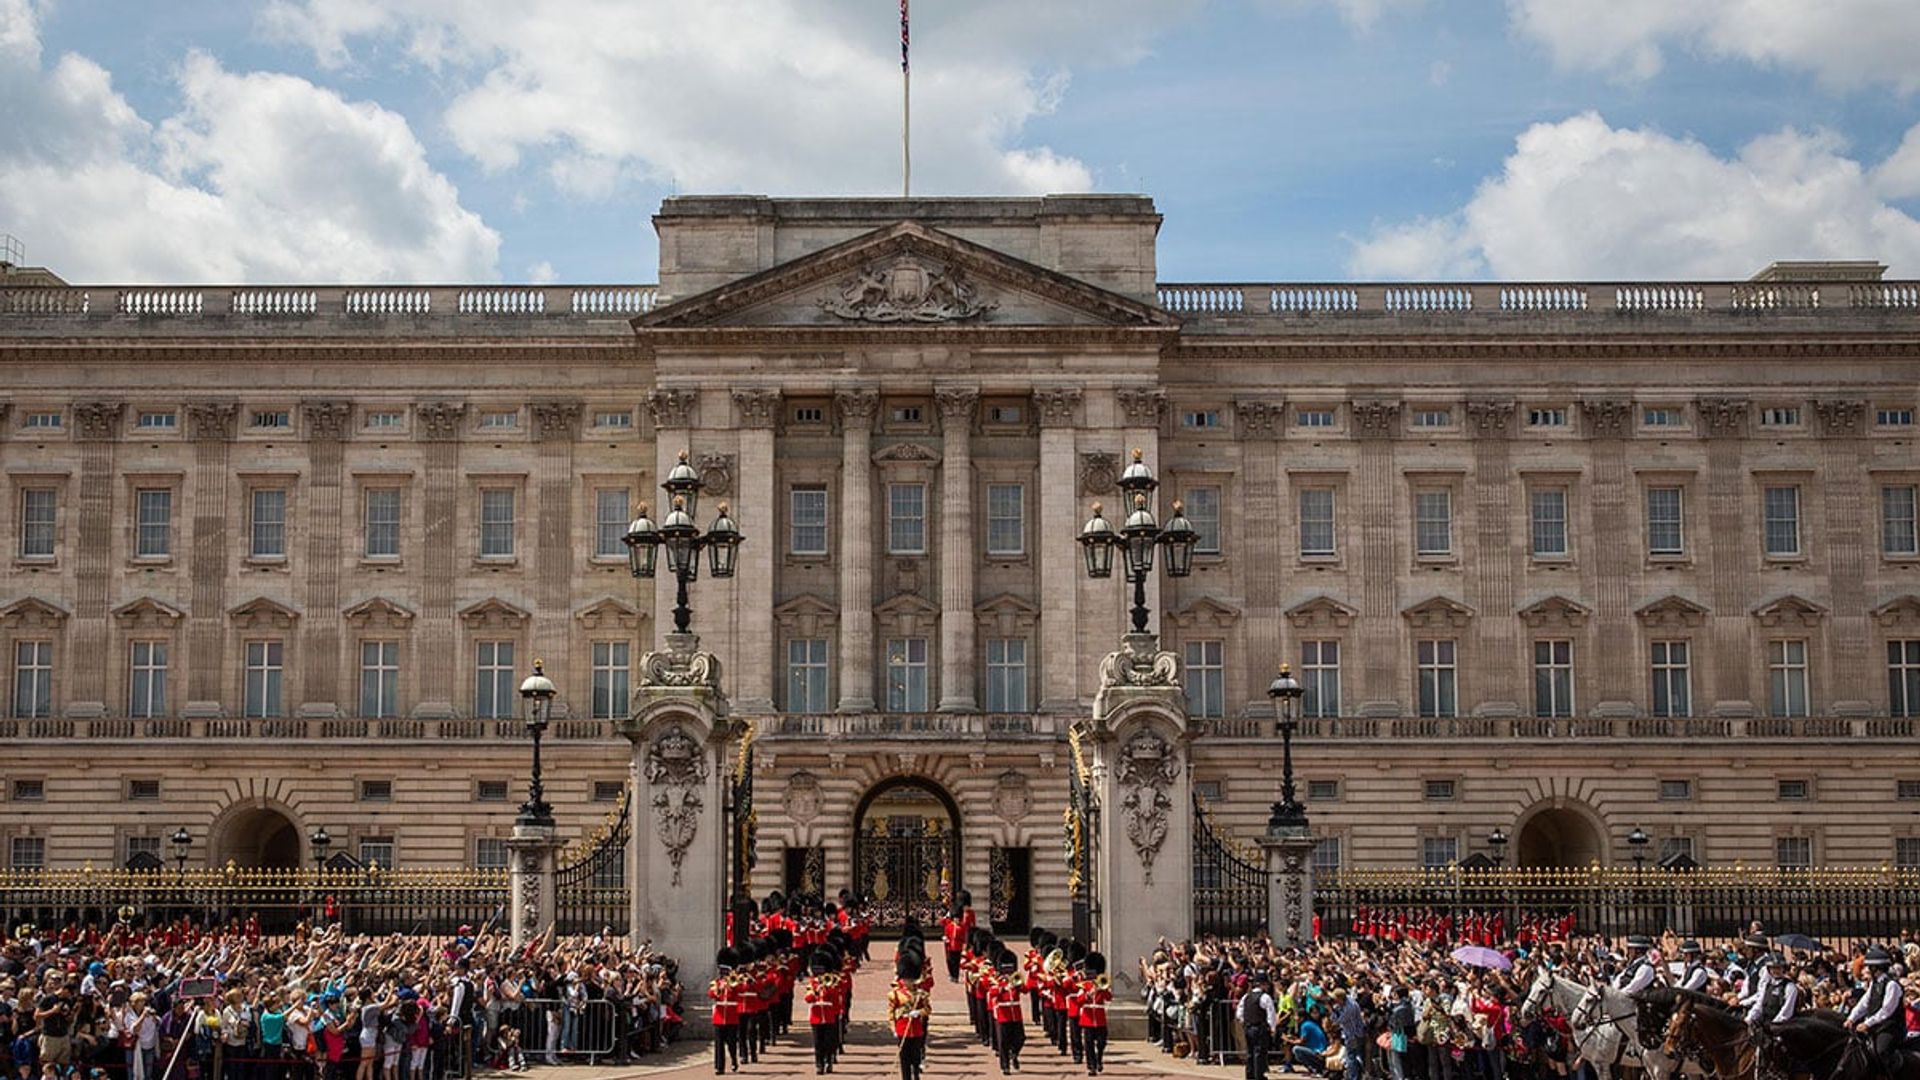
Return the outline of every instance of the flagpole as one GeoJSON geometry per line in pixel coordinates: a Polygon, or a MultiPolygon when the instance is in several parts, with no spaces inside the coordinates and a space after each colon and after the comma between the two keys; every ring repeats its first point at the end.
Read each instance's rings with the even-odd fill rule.
{"type": "Polygon", "coordinates": [[[908,58],[909,40],[909,0],[901,0],[900,14],[901,20],[902,88],[902,182],[903,198],[910,197],[911,184],[910,139],[910,67],[908,58]]]}

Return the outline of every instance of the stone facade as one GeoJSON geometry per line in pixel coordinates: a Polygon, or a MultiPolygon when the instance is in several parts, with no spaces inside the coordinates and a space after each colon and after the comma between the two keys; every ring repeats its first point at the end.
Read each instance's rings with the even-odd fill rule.
{"type": "Polygon", "coordinates": [[[1327,862],[1397,864],[1476,853],[1497,824],[1527,861],[1621,861],[1634,826],[1702,861],[1870,863],[1920,857],[1920,753],[1913,749],[1920,677],[1889,669],[1890,643],[1920,640],[1920,554],[1913,551],[1914,412],[1920,392],[1920,289],[1862,265],[1778,267],[1749,283],[1455,286],[1155,284],[1156,212],[1146,198],[1085,197],[978,200],[669,199],[659,215],[660,285],[559,287],[13,288],[0,291],[0,457],[10,508],[0,519],[8,719],[0,839],[20,861],[105,865],[185,824],[195,862],[300,860],[311,828],[413,864],[503,859],[527,757],[512,689],[538,655],[561,689],[547,772],[563,839],[594,827],[628,770],[611,722],[671,614],[672,590],[630,578],[616,537],[682,451],[731,510],[748,536],[734,580],[693,585],[694,630],[721,661],[734,716],[757,724],[762,888],[813,857],[832,888],[854,877],[854,818],[877,784],[918,776],[958,808],[959,882],[982,890],[1005,851],[1023,849],[1031,917],[1065,920],[1066,724],[1091,715],[1100,662],[1125,627],[1121,584],[1086,579],[1074,534],[1135,447],[1207,534],[1192,575],[1148,590],[1163,645],[1185,660],[1192,781],[1230,832],[1254,836],[1276,791],[1279,750],[1264,687],[1284,661],[1316,691],[1294,755],[1327,862]]]}

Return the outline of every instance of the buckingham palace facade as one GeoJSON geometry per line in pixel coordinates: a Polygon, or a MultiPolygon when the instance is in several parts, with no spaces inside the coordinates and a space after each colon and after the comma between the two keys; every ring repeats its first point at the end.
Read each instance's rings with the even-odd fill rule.
{"type": "Polygon", "coordinates": [[[876,884],[860,847],[942,836],[943,873],[1001,889],[1041,920],[1066,906],[1059,838],[1072,721],[1088,714],[1099,662],[1124,631],[1128,597],[1083,572],[1076,533],[1137,449],[1200,532],[1192,575],[1151,586],[1152,623],[1178,657],[1193,717],[1192,780],[1218,830],[1251,837],[1276,795],[1279,751],[1266,685],[1285,662],[1308,688],[1295,758],[1326,866],[1440,865],[1482,852],[1494,828],[1513,836],[1511,862],[1562,866],[1625,861],[1636,828],[1665,856],[1707,863],[1920,864],[1919,283],[1887,281],[1876,263],[1778,263],[1738,283],[1183,284],[1156,279],[1157,211],[1139,195],[1002,199],[672,198],[660,208],[658,284],[555,286],[75,286],[23,266],[0,276],[0,472],[5,474],[0,840],[11,866],[118,865],[187,829],[191,864],[298,866],[317,827],[357,859],[412,865],[500,864],[528,759],[515,688],[538,656],[561,690],[545,764],[563,833],[590,832],[621,796],[627,752],[607,721],[626,709],[635,665],[672,621],[673,587],[629,575],[622,534],[682,453],[732,514],[746,536],[736,577],[692,586],[693,628],[720,658],[733,711],[755,724],[761,858],[754,883],[876,884]]]}

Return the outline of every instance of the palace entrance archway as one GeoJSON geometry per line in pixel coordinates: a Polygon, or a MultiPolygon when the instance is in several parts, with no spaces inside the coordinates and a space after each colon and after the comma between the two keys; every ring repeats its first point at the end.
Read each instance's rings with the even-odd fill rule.
{"type": "Polygon", "coordinates": [[[1605,850],[1599,826],[1586,814],[1567,806],[1548,806],[1524,820],[1519,829],[1515,845],[1516,864],[1525,867],[1585,867],[1604,860],[1605,850]]]}
{"type": "Polygon", "coordinates": [[[287,815],[270,806],[250,806],[234,809],[215,823],[210,837],[209,854],[211,867],[224,867],[229,861],[242,868],[294,869],[301,866],[301,840],[297,828],[287,815]]]}
{"type": "Polygon", "coordinates": [[[867,792],[856,808],[853,821],[853,889],[869,897],[878,930],[897,930],[910,915],[931,932],[961,885],[961,821],[957,804],[946,790],[932,780],[916,777],[899,777],[880,782],[867,792]]]}

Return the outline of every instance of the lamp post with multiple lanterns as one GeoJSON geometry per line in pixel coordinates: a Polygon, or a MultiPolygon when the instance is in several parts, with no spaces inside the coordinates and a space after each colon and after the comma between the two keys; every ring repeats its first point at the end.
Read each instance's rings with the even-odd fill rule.
{"type": "Polygon", "coordinates": [[[676,604],[673,615],[676,633],[689,634],[691,615],[687,586],[698,577],[701,550],[708,552],[710,573],[716,580],[733,577],[738,549],[744,538],[729,515],[726,502],[718,504],[716,516],[703,534],[696,522],[698,498],[703,486],[698,473],[688,464],[688,453],[682,450],[678,462],[661,486],[669,493],[670,509],[658,525],[649,517],[647,504],[641,504],[623,539],[628,549],[630,571],[635,578],[650,579],[655,577],[659,552],[664,547],[669,570],[677,582],[676,604]]]}
{"type": "Polygon", "coordinates": [[[1184,512],[1181,501],[1174,501],[1172,515],[1163,527],[1158,523],[1150,507],[1150,496],[1160,483],[1143,460],[1143,450],[1134,449],[1131,462],[1117,481],[1128,514],[1117,531],[1104,516],[1101,504],[1096,503],[1078,538],[1083,547],[1087,576],[1100,580],[1111,576],[1116,548],[1124,552],[1125,579],[1133,586],[1131,624],[1133,634],[1147,634],[1148,610],[1145,583],[1153,571],[1156,548],[1165,547],[1164,572],[1175,579],[1191,574],[1193,552],[1199,536],[1184,512]]]}

